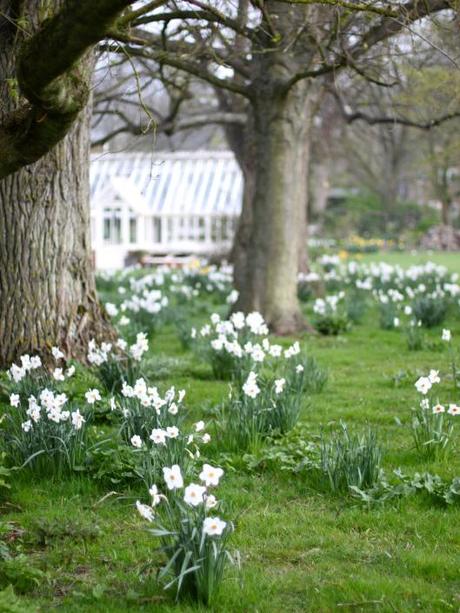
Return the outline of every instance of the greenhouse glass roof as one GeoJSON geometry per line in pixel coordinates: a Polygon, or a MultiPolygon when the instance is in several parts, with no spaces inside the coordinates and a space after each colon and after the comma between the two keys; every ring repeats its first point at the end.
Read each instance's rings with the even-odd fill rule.
{"type": "Polygon", "coordinates": [[[152,215],[184,214],[197,215],[219,215],[238,216],[241,211],[243,187],[242,173],[232,153],[228,152],[204,152],[154,153],[101,153],[92,155],[90,172],[91,180],[91,203],[93,208],[99,206],[99,200],[103,201],[108,185],[115,177],[119,180],[125,179],[126,185],[131,185],[144,199],[152,215]]]}

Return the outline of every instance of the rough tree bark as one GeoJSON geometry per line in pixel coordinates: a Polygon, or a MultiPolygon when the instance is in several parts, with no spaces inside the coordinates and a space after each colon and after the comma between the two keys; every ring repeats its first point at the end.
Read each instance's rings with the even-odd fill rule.
{"type": "Polygon", "coordinates": [[[282,93],[267,96],[262,93],[257,99],[254,110],[254,157],[251,164],[247,161],[245,176],[246,181],[242,215],[235,241],[234,255],[235,283],[240,294],[235,308],[248,312],[252,310],[260,311],[273,331],[280,334],[287,334],[297,331],[305,326],[297,298],[297,275],[307,228],[306,210],[308,191],[310,112],[309,85],[307,80],[299,83],[286,94],[282,93]]]}
{"type": "MultiPolygon", "coordinates": [[[[45,39],[36,38],[33,34],[43,32],[43,19],[51,17],[64,7],[79,11],[88,2],[54,0],[45,6],[33,0],[19,2],[2,0],[0,4],[0,121],[2,149],[0,155],[1,178],[0,183],[0,366],[6,366],[26,351],[47,355],[52,345],[58,345],[66,351],[67,356],[83,357],[89,338],[111,335],[112,329],[97,302],[89,230],[89,108],[84,97],[75,96],[76,105],[70,102],[71,94],[83,92],[90,81],[92,61],[88,55],[82,58],[82,38],[91,41],[99,35],[101,24],[96,24],[93,33],[76,34],[75,45],[58,22],[55,40],[62,39],[62,53],[67,53],[71,74],[63,78],[58,75],[64,64],[51,68],[54,58],[49,56],[49,75],[34,76],[32,66],[21,68],[22,53],[29,54],[28,62],[34,61],[30,54],[36,42],[52,49],[53,32],[49,31],[45,39]],[[21,81],[33,87],[21,88],[21,81]],[[14,24],[20,17],[19,28],[14,24]]],[[[104,0],[90,5],[90,10],[102,7],[105,27],[112,23],[116,5],[118,12],[130,2],[104,0]]],[[[39,64],[46,62],[46,57],[40,57],[39,64]]]]}
{"type": "MultiPolygon", "coordinates": [[[[250,103],[249,140],[252,144],[243,162],[243,170],[246,181],[242,215],[235,240],[233,255],[235,284],[240,296],[234,308],[246,311],[256,310],[261,312],[272,330],[279,334],[291,334],[306,327],[297,296],[297,277],[299,269],[306,268],[306,256],[308,183],[311,123],[320,86],[305,79],[288,88],[284,85],[298,68],[296,50],[289,55],[274,50],[261,55],[255,66],[250,103]]],[[[290,7],[278,3],[277,10],[273,15],[279,32],[287,31],[297,22],[303,25],[306,8],[290,7]]],[[[303,62],[309,54],[303,45],[301,52],[303,62]]],[[[269,41],[263,41],[265,47],[269,47],[269,41]]]]}

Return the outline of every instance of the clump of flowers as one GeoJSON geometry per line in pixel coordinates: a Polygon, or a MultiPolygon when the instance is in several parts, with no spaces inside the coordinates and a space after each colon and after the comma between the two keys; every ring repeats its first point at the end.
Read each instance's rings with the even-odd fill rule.
{"type": "Polygon", "coordinates": [[[234,450],[255,449],[265,436],[276,434],[284,434],[295,426],[299,417],[303,396],[309,380],[302,358],[296,357],[300,352],[300,347],[297,342],[283,352],[287,363],[281,376],[269,376],[251,371],[242,385],[234,387],[223,409],[221,435],[224,439],[226,448],[234,450]]]}
{"type": "Polygon", "coordinates": [[[55,368],[51,370],[46,369],[40,357],[41,356],[32,356],[25,354],[20,357],[20,363],[11,365],[7,372],[7,375],[9,383],[8,387],[10,391],[18,393],[23,396],[36,395],[42,388],[51,387],[73,376],[75,372],[75,367],[71,364],[67,369],[63,367],[64,353],[57,347],[52,347],[51,354],[55,362],[55,368]]]}
{"type": "Polygon", "coordinates": [[[86,404],[79,405],[70,401],[66,394],[45,388],[38,393],[25,398],[15,393],[11,394],[10,399],[11,411],[6,414],[1,434],[3,446],[15,464],[25,466],[37,473],[58,476],[75,469],[83,464],[87,447],[87,423],[92,415],[89,405],[96,403],[95,389],[88,392],[86,404]]]}
{"type": "Polygon", "coordinates": [[[442,404],[433,392],[433,387],[441,382],[438,371],[432,369],[427,376],[420,377],[415,384],[416,389],[422,397],[417,407],[412,410],[412,418],[411,429],[416,450],[425,460],[437,460],[445,457],[450,450],[455,419],[460,413],[460,407],[457,403],[442,404]]]}
{"type": "Polygon", "coordinates": [[[122,338],[118,339],[115,344],[104,342],[98,345],[94,339],[89,342],[87,358],[99,378],[103,384],[108,393],[120,392],[124,382],[132,384],[142,376],[142,360],[149,347],[147,336],[145,333],[141,332],[136,335],[136,342],[130,345],[122,338]]]}
{"type": "Polygon", "coordinates": [[[222,519],[219,512],[221,505],[212,492],[218,485],[223,473],[223,469],[204,464],[198,478],[198,482],[192,481],[185,485],[184,474],[179,464],[163,467],[164,494],[155,484],[150,487],[151,504],[145,504],[137,501],[136,506],[140,515],[152,525],[148,532],[159,538],[167,561],[157,576],[163,582],[165,589],[175,589],[176,600],[187,597],[208,605],[213,604],[218,593],[227,564],[234,561],[227,547],[229,538],[234,528],[232,522],[222,519]]]}
{"type": "Polygon", "coordinates": [[[422,294],[417,296],[414,300],[412,306],[415,318],[422,323],[423,327],[430,328],[439,325],[443,322],[447,314],[449,303],[449,297],[439,288],[430,294],[422,294]]]}
{"type": "Polygon", "coordinates": [[[242,312],[234,312],[229,320],[222,320],[216,312],[211,317],[211,323],[206,324],[198,331],[192,330],[192,339],[194,339],[196,350],[211,366],[215,377],[221,379],[233,379],[242,383],[249,371],[274,360],[282,355],[282,346],[270,343],[267,337],[268,333],[268,328],[262,316],[256,311],[245,316],[242,312]]]}
{"type": "Polygon", "coordinates": [[[155,330],[159,323],[161,314],[169,304],[169,298],[159,289],[152,289],[148,287],[151,282],[155,283],[158,279],[153,275],[147,275],[138,279],[130,278],[131,292],[129,297],[124,300],[120,306],[120,310],[124,317],[129,319],[128,328],[135,334],[147,329],[150,335],[155,330]]]}
{"type": "Polygon", "coordinates": [[[349,329],[350,325],[344,301],[345,293],[342,291],[335,295],[330,295],[323,298],[317,298],[314,303],[313,308],[313,325],[321,334],[328,335],[337,335],[349,329]]]}
{"type": "Polygon", "coordinates": [[[156,387],[148,386],[144,379],[138,379],[133,386],[124,383],[119,401],[112,400],[111,405],[115,413],[120,415],[122,422],[120,432],[124,441],[133,448],[139,459],[139,474],[142,479],[157,477],[164,466],[179,464],[186,470],[192,459],[199,456],[199,444],[207,444],[210,440],[210,436],[205,430],[205,423],[201,420],[190,427],[184,427],[184,409],[182,405],[185,394],[184,390],[177,392],[173,386],[162,397],[156,387]]]}

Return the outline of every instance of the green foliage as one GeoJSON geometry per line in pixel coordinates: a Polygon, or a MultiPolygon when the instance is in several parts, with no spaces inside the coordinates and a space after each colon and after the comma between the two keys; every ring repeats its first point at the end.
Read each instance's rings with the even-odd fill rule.
{"type": "Polygon", "coordinates": [[[277,470],[295,472],[303,470],[307,467],[317,467],[319,464],[319,451],[317,442],[311,440],[311,435],[304,427],[299,426],[282,437],[274,437],[266,439],[266,445],[262,446],[254,454],[245,454],[243,458],[246,466],[250,471],[277,470]]]}
{"type": "Polygon", "coordinates": [[[98,525],[93,523],[89,523],[82,520],[65,519],[61,518],[57,519],[46,519],[37,519],[31,527],[30,535],[28,535],[28,542],[41,547],[46,547],[57,542],[69,539],[73,541],[82,542],[93,541],[99,537],[101,532],[98,525]]]}
{"type": "Polygon", "coordinates": [[[4,452],[0,452],[0,499],[4,496],[6,489],[10,489],[11,486],[10,483],[12,473],[12,469],[7,467],[7,454],[4,452]]]}
{"type": "Polygon", "coordinates": [[[447,506],[452,505],[460,504],[460,477],[456,477],[449,481],[445,481],[438,475],[434,475],[428,472],[422,473],[417,473],[412,477],[405,475],[399,469],[394,471],[397,481],[394,483],[389,483],[383,475],[375,485],[367,490],[363,490],[355,486],[351,488],[355,497],[359,499],[368,507],[381,506],[390,502],[395,502],[403,498],[416,495],[424,495],[428,501],[447,506]]]}
{"type": "Polygon", "coordinates": [[[38,587],[42,584],[47,581],[47,576],[44,572],[32,565],[29,559],[26,555],[21,554],[2,561],[0,567],[0,586],[3,590],[11,584],[18,593],[26,593],[31,591],[38,587]]]}
{"type": "Polygon", "coordinates": [[[369,488],[379,481],[380,474],[382,453],[375,433],[370,427],[363,434],[350,434],[346,425],[342,422],[337,429],[332,429],[328,438],[322,432],[320,440],[320,447],[319,470],[315,471],[319,487],[325,487],[335,494],[349,492],[351,487],[357,487],[361,489],[369,488]]]}
{"type": "Polygon", "coordinates": [[[404,330],[406,338],[407,343],[407,347],[409,351],[419,351],[423,349],[424,345],[424,336],[419,326],[415,322],[411,322],[404,330]]]}
{"type": "Polygon", "coordinates": [[[447,300],[444,297],[423,295],[417,297],[414,301],[412,306],[414,315],[417,321],[420,321],[424,327],[429,328],[439,325],[445,320],[447,314],[448,306],[447,300]]]}
{"type": "Polygon", "coordinates": [[[336,336],[350,330],[350,322],[347,316],[340,313],[329,313],[331,314],[319,315],[315,315],[312,322],[316,330],[322,334],[336,336]]]}
{"type": "Polygon", "coordinates": [[[88,452],[85,465],[85,470],[95,481],[107,486],[120,486],[125,485],[138,478],[136,470],[137,470],[138,462],[136,457],[128,446],[120,443],[117,437],[112,437],[99,444],[93,446],[88,452]]]}
{"type": "Polygon", "coordinates": [[[35,606],[30,603],[22,604],[21,600],[15,595],[14,590],[12,585],[8,585],[4,590],[0,590],[0,613],[35,613],[39,610],[35,606]]]}
{"type": "MultiPolygon", "coordinates": [[[[404,201],[394,203],[390,210],[375,193],[364,192],[353,194],[331,206],[326,211],[324,225],[324,230],[327,235],[343,239],[344,235],[357,235],[367,238],[378,236],[397,239],[400,237],[402,227],[407,231],[422,232],[439,222],[439,214],[428,207],[423,207],[416,203],[404,201]]],[[[376,246],[371,244],[366,248],[361,248],[360,252],[372,252],[376,250],[376,246]]]]}
{"type": "Polygon", "coordinates": [[[398,318],[398,312],[395,304],[391,302],[386,303],[380,302],[379,305],[379,319],[380,327],[384,330],[393,330],[396,326],[396,322],[398,318]]]}
{"type": "Polygon", "coordinates": [[[362,323],[364,317],[368,307],[368,304],[365,295],[361,292],[349,292],[346,297],[345,303],[346,309],[346,313],[347,319],[351,322],[356,325],[362,323]]]}
{"type": "Polygon", "coordinates": [[[415,447],[419,455],[426,460],[439,460],[445,458],[448,454],[452,445],[452,437],[454,426],[454,418],[444,413],[434,413],[433,409],[430,405],[425,408],[420,406],[412,410],[412,414],[411,429],[415,447]]]}
{"type": "Polygon", "coordinates": [[[214,603],[221,585],[226,565],[234,561],[228,550],[228,540],[233,530],[233,523],[227,522],[222,534],[217,537],[207,535],[203,529],[203,523],[207,515],[205,505],[192,507],[182,502],[178,497],[174,497],[171,502],[165,503],[163,512],[158,527],[149,530],[155,537],[159,537],[162,543],[161,550],[168,560],[158,573],[158,578],[164,585],[165,589],[173,588],[176,593],[176,600],[188,598],[203,603],[208,606],[214,603]]]}

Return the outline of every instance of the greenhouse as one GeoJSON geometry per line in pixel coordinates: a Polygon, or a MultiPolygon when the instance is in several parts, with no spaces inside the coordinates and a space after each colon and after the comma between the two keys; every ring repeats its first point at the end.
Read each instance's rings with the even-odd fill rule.
{"type": "Polygon", "coordinates": [[[234,156],[229,152],[205,152],[93,154],[91,164],[91,213],[92,241],[97,268],[121,268],[133,254],[143,253],[148,256],[183,255],[204,255],[225,254],[230,249],[241,207],[243,183],[242,175],[234,156]]]}

